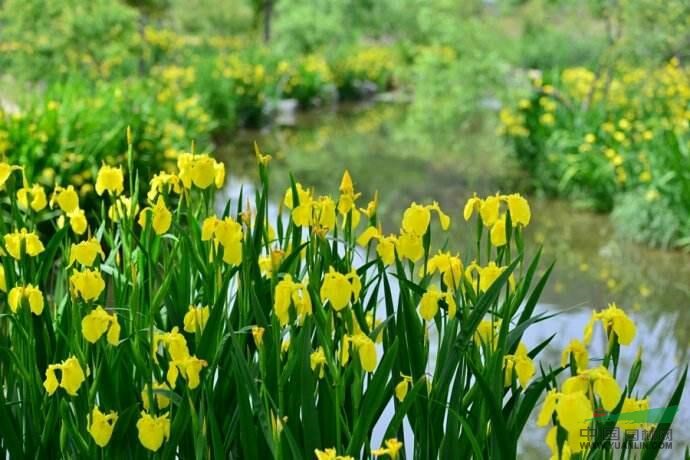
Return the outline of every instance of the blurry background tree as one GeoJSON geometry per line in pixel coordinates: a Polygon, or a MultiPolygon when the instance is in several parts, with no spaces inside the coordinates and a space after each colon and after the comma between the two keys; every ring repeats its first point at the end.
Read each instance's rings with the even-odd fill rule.
{"type": "Polygon", "coordinates": [[[8,0],[3,3],[0,18],[2,24],[0,40],[14,44],[18,52],[12,53],[14,72],[36,79],[55,73],[63,74],[72,69],[91,73],[100,78],[110,75],[112,69],[119,68],[125,72],[134,68],[137,43],[137,11],[113,0],[91,0],[87,2],[76,0],[60,0],[47,2],[42,0],[8,0]]]}
{"type": "Polygon", "coordinates": [[[608,25],[611,51],[616,59],[623,59],[636,63],[642,59],[649,65],[667,61],[672,57],[687,57],[690,43],[690,3],[685,0],[668,0],[661,2],[654,0],[590,0],[590,5],[595,15],[603,19],[608,25]]]}

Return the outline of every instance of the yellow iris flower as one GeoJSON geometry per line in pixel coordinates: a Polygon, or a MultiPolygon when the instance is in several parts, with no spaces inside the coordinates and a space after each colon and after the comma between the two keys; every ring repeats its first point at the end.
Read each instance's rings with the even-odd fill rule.
{"type": "Polygon", "coordinates": [[[29,232],[24,227],[18,231],[7,234],[3,236],[5,247],[10,256],[17,260],[20,260],[22,255],[22,247],[25,253],[32,257],[36,256],[44,251],[44,247],[38,236],[33,232],[29,232]]]}
{"type": "Polygon", "coordinates": [[[608,411],[613,410],[620,400],[622,394],[622,390],[616,381],[605,367],[601,366],[596,368],[579,371],[577,375],[569,378],[563,383],[563,393],[571,393],[580,391],[585,393],[590,394],[590,384],[592,392],[601,398],[602,406],[608,411]]]}
{"type": "Polygon", "coordinates": [[[377,364],[377,353],[374,341],[365,334],[360,332],[351,337],[349,341],[356,350],[357,350],[362,368],[367,372],[373,372],[377,364]]]}
{"type": "Polygon", "coordinates": [[[594,311],[584,331],[584,343],[590,343],[593,332],[593,326],[596,321],[601,321],[605,331],[609,339],[615,334],[620,344],[625,345],[629,345],[632,341],[636,334],[636,328],[634,322],[628,317],[624,311],[618,307],[615,303],[610,303],[608,308],[599,312],[594,311]]]}
{"type": "Polygon", "coordinates": [[[318,370],[320,379],[324,377],[325,373],[325,369],[326,359],[324,351],[322,347],[319,347],[318,349],[310,354],[310,366],[313,372],[318,370]]]}
{"type": "Polygon", "coordinates": [[[123,195],[120,195],[110,207],[108,211],[108,217],[114,222],[118,222],[122,219],[128,219],[136,214],[138,208],[137,204],[132,202],[131,198],[123,195]]]}
{"type": "Polygon", "coordinates": [[[104,164],[100,169],[98,173],[95,188],[96,192],[99,196],[107,191],[110,195],[115,196],[121,194],[124,190],[124,175],[121,167],[112,167],[104,164]]]}
{"type": "Polygon", "coordinates": [[[439,309],[439,301],[444,300],[448,306],[448,317],[451,319],[455,317],[457,308],[453,294],[450,292],[441,292],[436,285],[432,285],[421,297],[418,307],[421,317],[425,320],[429,321],[434,319],[439,309]]]}
{"type": "Polygon", "coordinates": [[[506,219],[505,215],[498,218],[494,223],[491,228],[490,235],[491,244],[496,247],[500,247],[507,244],[506,223],[506,219]]]}
{"type": "Polygon", "coordinates": [[[514,355],[504,355],[504,385],[507,387],[512,385],[513,373],[517,374],[517,379],[523,389],[525,389],[536,372],[535,366],[532,360],[528,355],[528,351],[524,344],[520,341],[514,355]]]}
{"type": "Polygon", "coordinates": [[[429,227],[431,215],[431,211],[437,212],[443,231],[447,230],[450,225],[450,217],[443,212],[437,202],[424,206],[413,202],[405,211],[403,215],[402,226],[403,233],[413,234],[420,237],[424,235],[429,227]]]}
{"type": "Polygon", "coordinates": [[[212,239],[215,245],[219,245],[223,247],[223,261],[228,264],[233,265],[239,265],[242,261],[242,256],[243,252],[242,248],[243,234],[242,225],[234,220],[230,217],[220,219],[214,216],[205,219],[202,224],[202,241],[208,241],[212,239]]]}
{"type": "Polygon", "coordinates": [[[81,209],[75,209],[67,214],[72,231],[77,235],[81,235],[85,233],[88,228],[88,222],[85,215],[84,211],[81,209]]]}
{"type": "Polygon", "coordinates": [[[408,375],[401,374],[401,381],[396,385],[395,389],[395,393],[396,397],[400,402],[404,401],[409,390],[409,388],[412,384],[412,380],[411,376],[406,376],[408,375]]]}
{"type": "Polygon", "coordinates": [[[402,442],[398,441],[396,438],[393,438],[385,440],[385,446],[378,449],[372,450],[372,455],[376,457],[384,456],[385,455],[389,456],[391,460],[397,460],[399,456],[401,450],[403,446],[402,442]]]}
{"type": "Polygon", "coordinates": [[[255,345],[259,348],[262,346],[265,329],[262,327],[257,326],[252,326],[251,331],[251,332],[255,345]]]}
{"type": "Polygon", "coordinates": [[[172,222],[172,214],[165,204],[163,199],[160,195],[157,201],[153,207],[146,207],[140,212],[139,219],[139,225],[144,229],[150,216],[152,217],[152,221],[151,226],[157,235],[162,235],[168,231],[172,222]]]}
{"type": "Polygon", "coordinates": [[[53,207],[56,203],[64,213],[69,213],[74,211],[79,208],[79,198],[77,193],[72,185],[71,185],[66,188],[56,187],[50,201],[50,206],[53,207]]]}
{"type": "Polygon", "coordinates": [[[197,307],[190,305],[188,310],[183,319],[184,325],[184,330],[189,333],[203,332],[209,317],[210,311],[208,306],[201,306],[197,307]]]}
{"type": "MultiPolygon", "coordinates": [[[[156,402],[158,409],[163,409],[167,408],[170,404],[170,398],[166,396],[165,392],[170,392],[171,390],[170,386],[166,383],[153,382],[151,391],[156,400],[156,402]]],[[[149,411],[151,404],[149,397],[149,392],[148,385],[145,385],[141,393],[143,406],[145,410],[149,411]]]]}
{"type": "Polygon", "coordinates": [[[100,243],[94,238],[90,239],[76,244],[72,244],[70,248],[69,265],[72,265],[75,261],[86,267],[91,267],[99,254],[103,260],[105,256],[100,243]]]}
{"type": "Polygon", "coordinates": [[[587,368],[589,358],[588,352],[584,344],[577,339],[573,339],[563,351],[562,354],[561,365],[566,366],[570,364],[571,355],[573,356],[577,369],[575,370],[583,370],[587,368]]]}
{"type": "Polygon", "coordinates": [[[0,162],[0,188],[4,188],[5,184],[10,177],[13,171],[22,170],[20,166],[11,165],[5,162],[0,162]]]}
{"type": "Polygon", "coordinates": [[[165,440],[169,438],[170,434],[170,425],[169,412],[158,416],[153,416],[146,412],[142,412],[140,418],[137,422],[138,437],[142,445],[147,449],[154,452],[158,451],[165,440]]]}
{"type": "Polygon", "coordinates": [[[110,345],[117,346],[119,343],[121,328],[116,315],[107,313],[101,306],[98,306],[83,318],[81,323],[82,333],[86,340],[92,344],[99,340],[103,334],[107,333],[107,340],[110,345]]]}
{"type": "Polygon", "coordinates": [[[101,272],[97,270],[84,269],[82,272],[76,271],[70,276],[70,289],[74,296],[78,296],[87,302],[98,298],[105,288],[105,282],[102,277],[101,272]]]}
{"type": "Polygon", "coordinates": [[[47,206],[47,199],[45,191],[43,187],[39,185],[34,185],[31,187],[23,187],[17,191],[17,202],[22,209],[28,209],[29,207],[36,212],[39,212],[47,206]]]}
{"type": "Polygon", "coordinates": [[[8,303],[12,312],[16,313],[21,306],[24,300],[26,300],[32,313],[37,316],[41,315],[44,308],[44,298],[42,292],[36,287],[30,284],[23,286],[18,286],[11,289],[8,295],[8,303]]]}
{"type": "Polygon", "coordinates": [[[321,301],[325,303],[327,300],[335,311],[339,311],[346,307],[350,302],[358,299],[361,289],[361,282],[358,276],[354,270],[346,275],[336,272],[334,268],[330,266],[329,272],[324,275],[324,279],[320,291],[321,301]]]}
{"type": "Polygon", "coordinates": [[[193,155],[195,154],[186,153],[178,156],[177,163],[179,172],[178,175],[185,189],[190,189],[193,185],[201,189],[205,189],[214,184],[216,188],[221,188],[224,182],[225,176],[225,168],[223,163],[216,162],[208,154],[193,155]]]}
{"type": "Polygon", "coordinates": [[[50,364],[45,372],[45,378],[43,385],[49,395],[53,395],[58,387],[62,387],[71,396],[75,396],[82,383],[85,381],[85,375],[77,359],[73,356],[58,364],[50,364]],[[56,370],[61,371],[61,377],[59,383],[56,376],[56,370]]]}
{"type": "Polygon", "coordinates": [[[160,344],[162,343],[173,361],[180,361],[190,356],[189,351],[185,337],[180,333],[178,327],[173,327],[170,332],[158,333],[154,333],[153,344],[153,351],[154,357],[157,352],[160,344]]]}
{"type": "MultiPolygon", "coordinates": [[[[442,252],[439,250],[437,254],[429,258],[426,267],[426,274],[433,274],[437,271],[441,273],[443,282],[446,286],[454,291],[462,280],[463,266],[462,261],[459,255],[454,256],[449,252],[442,252]]],[[[424,273],[422,267],[422,276],[424,273]]]]}
{"type": "Polygon", "coordinates": [[[390,235],[385,238],[377,227],[370,226],[358,237],[357,242],[360,246],[366,247],[371,240],[377,240],[377,244],[376,251],[384,264],[389,265],[395,261],[395,251],[398,240],[394,235],[390,235]]]}
{"type": "Polygon", "coordinates": [[[111,438],[113,430],[118,418],[117,412],[112,411],[107,414],[101,412],[98,407],[94,407],[91,413],[87,418],[88,431],[96,444],[100,447],[105,447],[109,442],[111,438]]]}
{"type": "Polygon", "coordinates": [[[291,275],[286,275],[283,279],[277,283],[275,291],[274,306],[274,312],[278,318],[281,326],[287,325],[289,321],[289,308],[292,303],[295,307],[297,315],[297,320],[300,325],[306,316],[312,314],[312,307],[311,298],[308,291],[306,281],[299,283],[293,281],[291,275]]]}
{"type": "Polygon", "coordinates": [[[187,356],[177,360],[172,360],[169,364],[167,375],[167,380],[171,387],[174,388],[178,377],[180,374],[186,381],[187,379],[189,389],[194,389],[198,387],[200,383],[200,373],[202,369],[208,365],[206,361],[198,358],[195,356],[187,356]]]}
{"type": "Polygon", "coordinates": [[[317,460],[354,460],[354,458],[350,456],[342,456],[337,454],[335,448],[328,448],[324,450],[315,449],[315,453],[317,460]]]}

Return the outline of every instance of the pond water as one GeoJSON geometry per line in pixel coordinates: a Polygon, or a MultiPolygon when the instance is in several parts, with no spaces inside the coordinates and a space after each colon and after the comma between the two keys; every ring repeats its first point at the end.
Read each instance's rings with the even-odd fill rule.
{"type": "MultiPolygon", "coordinates": [[[[461,126],[424,132],[408,120],[406,105],[380,103],[320,110],[299,115],[287,125],[277,125],[262,131],[239,132],[218,156],[226,160],[231,190],[238,190],[239,186],[251,187],[256,177],[252,143],[256,140],[264,152],[272,153],[271,189],[277,203],[288,186],[290,171],[301,184],[315,187],[319,193],[336,193],[343,171],[349,169],[364,204],[379,191],[379,211],[386,233],[397,231],[403,209],[412,201],[427,203],[434,199],[454,218],[449,247],[463,251],[470,243],[461,234],[466,228],[460,215],[466,199],[476,191],[479,195],[520,190],[524,180],[495,131],[494,117],[481,114],[461,126]]],[[[643,372],[637,387],[641,395],[669,370],[684,366],[690,354],[690,254],[653,250],[619,239],[606,217],[574,209],[566,203],[532,196],[533,220],[526,232],[529,248],[543,247],[543,266],[554,260],[558,262],[537,311],[558,311],[563,313],[549,321],[546,330],[534,325],[525,338],[528,346],[537,344],[555,332],[557,336],[539,358],[556,366],[560,361],[560,351],[572,338],[580,338],[592,308],[602,309],[613,301],[630,313],[638,327],[634,345],[623,348],[621,360],[624,376],[639,347],[643,348],[643,372]]],[[[662,458],[679,458],[690,439],[690,389],[687,385],[673,429],[673,450],[662,452],[662,458]]],[[[543,442],[546,430],[527,426],[521,448],[524,458],[543,458],[549,454],[543,442]]],[[[680,376],[674,372],[652,396],[651,407],[663,407],[680,376]]],[[[602,357],[605,338],[600,330],[592,345],[591,357],[602,357]]]]}

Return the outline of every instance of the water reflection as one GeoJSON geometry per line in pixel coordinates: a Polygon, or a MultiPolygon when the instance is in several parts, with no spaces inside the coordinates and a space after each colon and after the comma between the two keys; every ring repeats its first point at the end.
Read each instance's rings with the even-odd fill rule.
{"type": "MultiPolygon", "coordinates": [[[[436,201],[458,221],[450,237],[450,246],[462,252],[472,244],[462,232],[460,212],[465,201],[474,192],[483,194],[520,189],[521,177],[497,136],[490,117],[480,116],[464,125],[432,138],[411,131],[408,123],[403,134],[398,127],[404,119],[406,107],[397,105],[378,105],[369,107],[358,106],[342,111],[327,111],[300,116],[295,127],[276,127],[260,132],[242,132],[221,152],[231,174],[229,196],[237,196],[240,185],[244,187],[246,197],[255,180],[252,143],[255,139],[266,152],[273,154],[271,186],[275,204],[289,185],[289,173],[305,185],[314,186],[321,193],[336,193],[343,170],[349,169],[355,181],[356,188],[363,193],[362,206],[379,190],[379,211],[385,232],[397,231],[403,209],[410,201],[425,202],[436,201]]],[[[560,363],[560,351],[573,338],[580,337],[592,308],[602,309],[613,300],[628,311],[639,326],[633,346],[625,348],[621,359],[625,375],[639,345],[644,349],[644,367],[638,388],[644,392],[666,372],[688,361],[690,338],[690,255],[648,249],[617,239],[607,217],[575,210],[566,203],[531,196],[533,222],[526,233],[532,248],[544,245],[543,264],[557,259],[556,268],[542,299],[541,310],[563,312],[550,322],[548,330],[533,327],[525,338],[529,345],[535,345],[557,331],[557,336],[541,358],[545,363],[560,363]]],[[[683,403],[674,426],[674,450],[663,453],[662,458],[681,452],[690,439],[690,388],[686,388],[683,403]]],[[[525,458],[543,458],[548,454],[542,441],[546,431],[529,426],[521,446],[525,458]]],[[[678,377],[673,374],[651,400],[652,407],[660,407],[668,398],[678,377]]],[[[603,339],[601,335],[591,350],[591,357],[602,356],[603,339]]]]}

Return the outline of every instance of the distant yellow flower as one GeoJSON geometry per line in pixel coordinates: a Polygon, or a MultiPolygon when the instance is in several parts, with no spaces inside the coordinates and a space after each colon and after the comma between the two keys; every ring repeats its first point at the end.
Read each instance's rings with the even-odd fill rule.
{"type": "Polygon", "coordinates": [[[293,281],[291,276],[287,273],[282,280],[278,282],[275,289],[274,304],[274,312],[279,320],[281,326],[287,325],[290,317],[289,310],[291,303],[295,306],[298,322],[301,324],[305,317],[312,314],[312,307],[311,298],[309,294],[306,281],[300,283],[293,281]]]}
{"type": "Polygon", "coordinates": [[[495,347],[497,342],[501,323],[501,320],[491,320],[484,319],[480,323],[475,331],[473,338],[475,343],[478,345],[484,344],[491,347],[495,347]]]}
{"type": "Polygon", "coordinates": [[[241,224],[237,222],[230,217],[220,219],[214,216],[205,219],[202,224],[202,241],[207,241],[213,239],[215,244],[220,244],[223,248],[223,261],[228,264],[233,265],[239,265],[242,261],[242,243],[244,235],[241,224]]]}
{"type": "Polygon", "coordinates": [[[346,307],[350,302],[358,299],[361,288],[361,283],[359,277],[354,270],[346,275],[336,272],[334,268],[330,266],[329,272],[324,275],[324,279],[320,291],[321,302],[329,302],[334,311],[339,311],[346,307]]]}
{"type": "Polygon", "coordinates": [[[218,189],[223,185],[225,173],[224,165],[215,161],[208,154],[194,155],[189,153],[185,153],[178,156],[177,162],[179,173],[178,175],[186,189],[190,189],[192,185],[202,189],[206,189],[213,183],[218,189]]]}
{"type": "Polygon", "coordinates": [[[159,416],[153,416],[143,411],[140,418],[137,422],[138,436],[139,440],[144,447],[149,450],[154,452],[158,451],[164,441],[170,437],[170,425],[169,412],[159,416]]]}
{"type": "Polygon", "coordinates": [[[386,265],[392,264],[395,260],[395,246],[397,241],[396,237],[392,235],[385,237],[381,234],[380,230],[370,225],[357,239],[357,243],[362,246],[366,247],[371,240],[377,240],[378,242],[376,250],[382,262],[386,265]]]}
{"type": "Polygon", "coordinates": [[[59,207],[63,212],[68,213],[72,212],[79,208],[79,198],[77,193],[72,185],[71,185],[66,188],[56,187],[50,201],[51,208],[57,203],[59,207]]]}
{"type": "Polygon", "coordinates": [[[562,353],[561,366],[568,366],[572,355],[576,365],[576,370],[585,370],[588,366],[589,356],[586,348],[583,343],[576,339],[573,339],[563,351],[562,353]]]}
{"type": "Polygon", "coordinates": [[[526,227],[530,223],[531,217],[531,212],[528,201],[518,193],[507,195],[505,198],[507,202],[511,218],[512,225],[515,226],[521,225],[526,227]]]}
{"type": "Polygon", "coordinates": [[[5,273],[4,266],[0,264],[0,291],[7,292],[6,278],[5,273]]]}
{"type": "Polygon", "coordinates": [[[76,235],[81,235],[85,233],[88,227],[88,223],[84,211],[81,209],[75,209],[75,210],[67,214],[72,230],[76,235]]]}
{"type": "Polygon", "coordinates": [[[350,342],[358,352],[358,354],[362,368],[367,372],[373,372],[377,364],[377,354],[375,344],[373,340],[363,333],[356,334],[350,338],[350,342]]]}
{"type": "Polygon", "coordinates": [[[470,221],[469,220],[475,212],[480,212],[483,202],[475,193],[472,197],[468,199],[466,203],[464,208],[463,215],[465,221],[470,221]]]}
{"type": "Polygon", "coordinates": [[[184,317],[184,330],[189,333],[202,332],[204,329],[208,320],[210,313],[208,306],[202,306],[198,307],[190,305],[188,310],[184,317]]]}
{"type": "Polygon", "coordinates": [[[105,283],[99,270],[94,270],[86,269],[81,272],[75,271],[70,278],[70,289],[74,296],[80,296],[85,301],[97,299],[105,288],[105,283]]]}
{"type": "Polygon", "coordinates": [[[624,311],[618,307],[615,303],[610,303],[608,308],[599,312],[593,311],[592,316],[585,328],[584,335],[584,343],[588,344],[591,340],[594,324],[597,320],[601,321],[606,333],[610,339],[613,333],[617,338],[619,343],[623,345],[629,345],[632,341],[636,333],[636,328],[634,322],[628,317],[624,311]]]}
{"type": "Polygon", "coordinates": [[[0,189],[4,187],[5,184],[9,178],[12,172],[18,170],[22,170],[22,168],[18,166],[8,164],[4,162],[0,162],[0,189]]]}
{"type": "Polygon", "coordinates": [[[263,327],[256,326],[252,326],[251,331],[252,336],[256,346],[259,348],[262,346],[263,341],[263,337],[265,330],[263,327]]]}
{"type": "Polygon", "coordinates": [[[131,198],[121,194],[109,208],[108,213],[108,217],[114,222],[119,222],[121,218],[128,219],[135,215],[138,208],[137,204],[132,202],[131,198]]]}
{"type": "Polygon", "coordinates": [[[143,208],[139,216],[139,224],[142,228],[146,227],[149,216],[152,215],[152,221],[151,226],[157,235],[162,235],[168,231],[172,222],[172,213],[168,210],[162,197],[159,196],[156,204],[152,207],[143,208]]]}
{"type": "Polygon", "coordinates": [[[455,317],[457,307],[452,293],[440,291],[437,286],[433,285],[422,295],[418,306],[421,317],[425,320],[429,321],[434,319],[439,309],[439,301],[444,300],[448,306],[448,317],[452,319],[455,317]]]}
{"type": "Polygon", "coordinates": [[[480,291],[483,292],[487,291],[505,270],[507,267],[501,267],[497,266],[495,262],[492,261],[486,266],[479,269],[479,275],[480,279],[479,286],[480,291]]]}
{"type": "Polygon", "coordinates": [[[149,191],[147,195],[149,202],[155,202],[158,196],[166,191],[178,194],[182,194],[182,184],[179,176],[165,172],[161,172],[154,175],[150,182],[149,191]]]}
{"type": "Polygon", "coordinates": [[[315,449],[315,453],[317,460],[354,460],[354,458],[350,456],[342,456],[337,454],[335,448],[328,448],[324,450],[315,449]]]}
{"type": "Polygon", "coordinates": [[[24,228],[20,229],[22,230],[4,235],[4,239],[5,247],[10,256],[17,260],[21,259],[21,249],[24,248],[26,254],[32,257],[36,256],[44,251],[44,247],[38,236],[34,232],[29,232],[24,228]]]}
{"type": "Polygon", "coordinates": [[[408,375],[401,374],[401,381],[396,385],[395,390],[395,394],[397,399],[401,402],[405,399],[408,392],[409,388],[412,384],[412,380],[411,376],[406,376],[408,375]]]}
{"type": "Polygon", "coordinates": [[[491,228],[490,235],[491,244],[496,247],[506,246],[507,242],[506,225],[506,220],[505,215],[496,220],[491,228]]]}
{"type": "Polygon", "coordinates": [[[13,313],[16,313],[21,306],[24,300],[26,300],[32,313],[37,316],[41,315],[44,308],[44,298],[42,292],[36,287],[30,284],[23,286],[18,286],[11,289],[8,295],[8,303],[10,308],[13,313]]]}
{"type": "MultiPolygon", "coordinates": [[[[297,199],[300,204],[311,200],[311,191],[303,187],[300,183],[296,183],[295,188],[297,192],[297,199]]],[[[283,204],[289,209],[293,209],[297,204],[293,198],[292,188],[291,187],[286,190],[284,197],[283,204]]]]}
{"type": "Polygon", "coordinates": [[[47,199],[45,191],[43,187],[39,185],[34,185],[31,187],[26,187],[22,188],[17,191],[17,202],[22,209],[28,209],[29,205],[35,212],[39,212],[47,206],[47,199]]]}
{"type": "Polygon", "coordinates": [[[447,230],[450,225],[450,218],[441,209],[438,203],[434,202],[430,205],[423,206],[413,202],[405,211],[403,215],[402,228],[405,233],[412,234],[419,236],[423,236],[426,232],[430,223],[431,211],[435,211],[438,213],[442,229],[447,230]]]}
{"type": "MultiPolygon", "coordinates": [[[[165,392],[170,392],[171,390],[170,386],[166,383],[153,382],[151,392],[155,398],[158,409],[163,409],[167,408],[170,404],[170,398],[166,396],[165,392]]],[[[151,404],[149,398],[149,392],[148,385],[145,385],[141,393],[143,406],[145,410],[149,411],[151,404]]]]}
{"type": "Polygon", "coordinates": [[[372,219],[373,219],[376,214],[376,213],[378,206],[378,192],[375,192],[373,200],[369,201],[366,208],[360,208],[360,210],[367,218],[372,219]]]}
{"type": "Polygon", "coordinates": [[[523,389],[527,388],[529,382],[535,374],[536,370],[535,366],[532,360],[528,355],[527,349],[524,344],[520,341],[514,355],[504,355],[504,383],[506,387],[510,386],[512,384],[513,372],[517,375],[517,379],[523,389]]]}
{"type": "Polygon", "coordinates": [[[399,453],[403,446],[403,444],[395,438],[385,440],[385,448],[383,447],[374,450],[370,453],[376,457],[387,455],[389,456],[391,460],[397,460],[399,456],[399,453]]]}
{"type": "Polygon", "coordinates": [[[264,166],[267,166],[270,162],[272,158],[271,155],[265,154],[262,153],[256,141],[254,143],[254,150],[258,163],[264,166]]]}
{"type": "Polygon", "coordinates": [[[113,430],[118,418],[117,412],[113,411],[109,412],[107,415],[100,412],[99,407],[94,407],[91,413],[87,418],[88,431],[94,440],[95,443],[100,447],[105,447],[109,442],[111,438],[113,430]]]}
{"type": "Polygon", "coordinates": [[[200,373],[203,368],[207,366],[207,362],[194,356],[187,356],[180,359],[173,359],[169,364],[167,376],[167,381],[173,389],[180,373],[184,379],[187,380],[189,389],[194,389],[198,387],[200,383],[200,373]]]}
{"type": "Polygon", "coordinates": [[[93,343],[99,340],[102,335],[107,332],[107,340],[110,345],[117,346],[119,342],[120,333],[121,329],[116,315],[107,313],[101,306],[98,306],[83,318],[81,323],[82,333],[88,342],[93,343]]]}
{"type": "Polygon", "coordinates": [[[487,227],[491,227],[498,220],[499,216],[500,201],[500,197],[497,193],[496,195],[487,197],[486,199],[482,201],[479,210],[483,223],[487,227]]]}
{"type": "Polygon", "coordinates": [[[69,259],[69,265],[72,265],[76,261],[83,265],[83,266],[90,267],[94,264],[97,256],[100,255],[102,259],[105,259],[105,255],[98,240],[91,238],[91,239],[75,244],[71,244],[69,259]]]}
{"type": "Polygon", "coordinates": [[[415,262],[422,258],[424,251],[422,237],[413,233],[408,233],[402,232],[400,236],[393,240],[395,245],[394,247],[400,257],[408,259],[415,262]]]}
{"type": "Polygon", "coordinates": [[[555,118],[553,114],[548,112],[543,114],[539,117],[539,119],[540,123],[546,126],[550,126],[554,125],[555,122],[555,118]]]}
{"type": "Polygon", "coordinates": [[[97,194],[101,195],[107,190],[111,196],[116,196],[120,194],[124,191],[124,175],[122,169],[119,167],[112,167],[107,165],[103,165],[98,172],[95,189],[97,194]]]}
{"type": "Polygon", "coordinates": [[[173,361],[181,361],[190,356],[186,340],[184,336],[179,331],[179,327],[173,327],[170,332],[158,333],[154,334],[153,353],[155,354],[158,350],[158,346],[162,343],[173,361]]]}
{"type": "Polygon", "coordinates": [[[326,359],[324,351],[322,347],[319,347],[318,349],[310,354],[310,366],[313,372],[318,370],[319,374],[319,378],[323,378],[325,374],[325,369],[326,359]]]}
{"type": "Polygon", "coordinates": [[[344,216],[351,212],[352,212],[352,223],[353,227],[356,227],[360,219],[359,211],[356,206],[356,201],[362,194],[355,192],[354,185],[348,170],[345,170],[343,174],[339,189],[340,194],[337,207],[339,213],[344,216]]]}
{"type": "Polygon", "coordinates": [[[73,356],[58,364],[50,364],[45,372],[46,378],[43,383],[43,385],[49,395],[53,395],[58,387],[62,387],[71,396],[76,396],[77,392],[81,385],[85,380],[85,375],[77,359],[73,356]],[[59,384],[55,373],[57,370],[61,371],[61,376],[59,384]]]}

